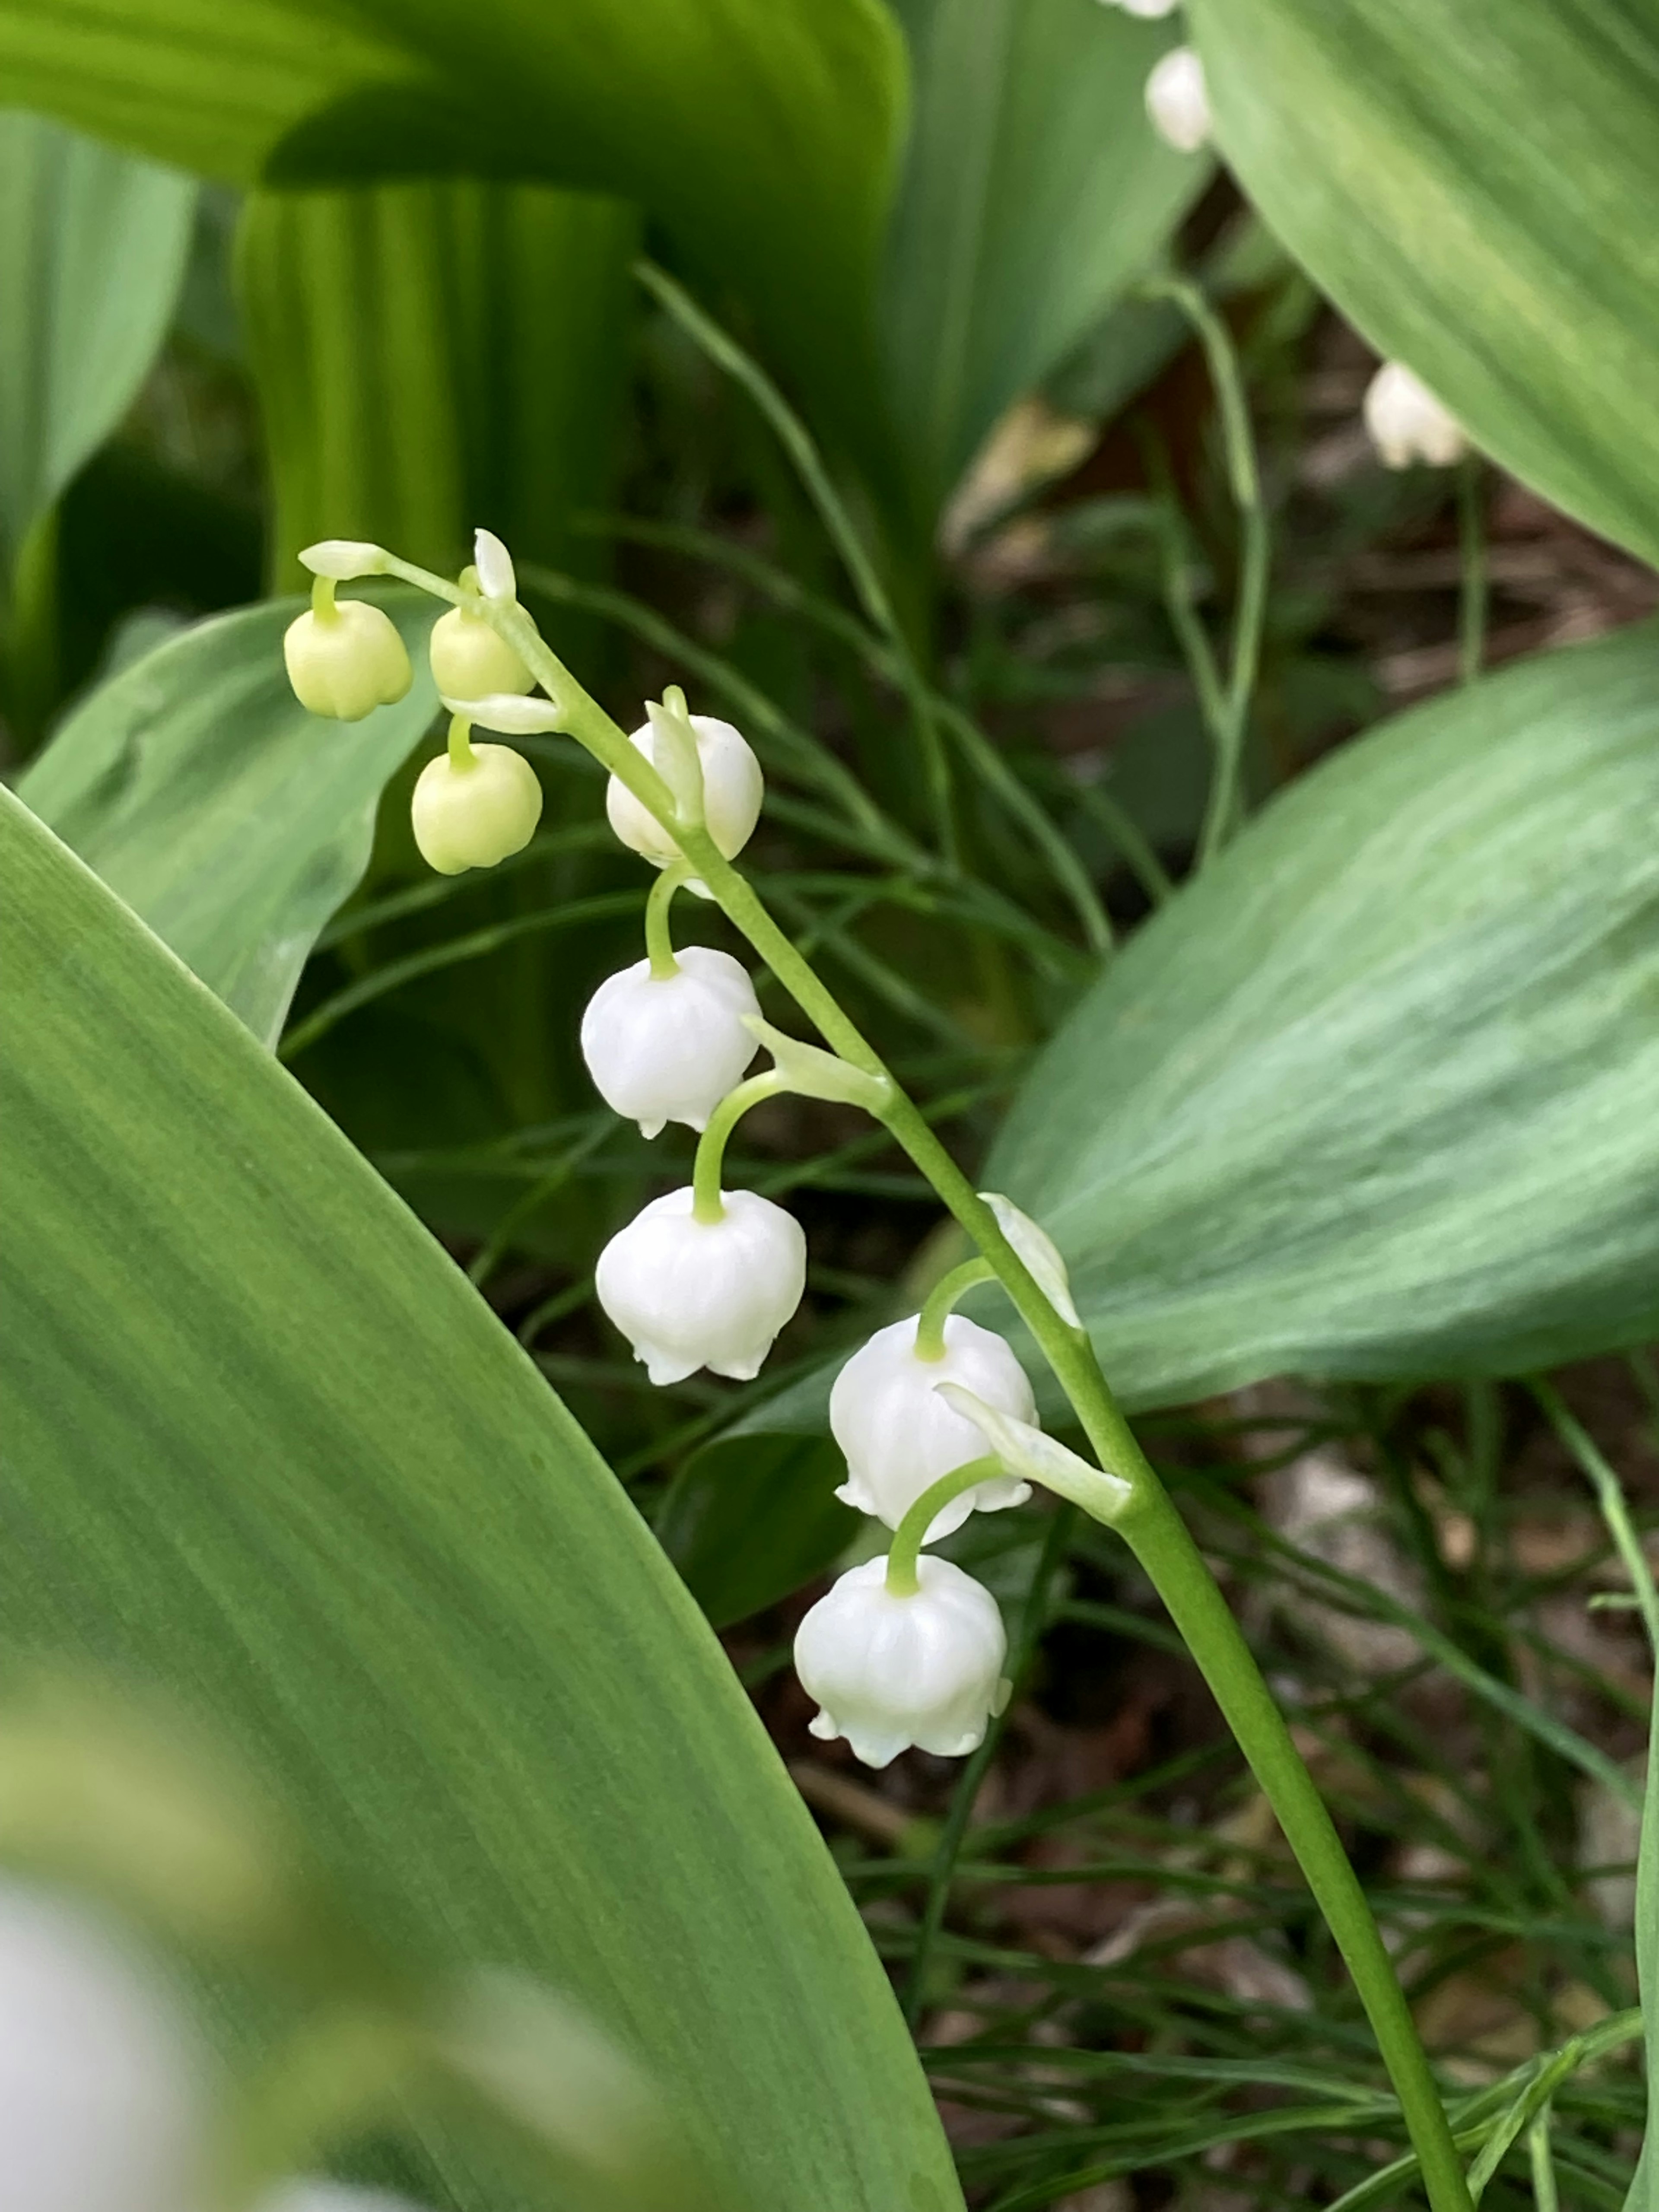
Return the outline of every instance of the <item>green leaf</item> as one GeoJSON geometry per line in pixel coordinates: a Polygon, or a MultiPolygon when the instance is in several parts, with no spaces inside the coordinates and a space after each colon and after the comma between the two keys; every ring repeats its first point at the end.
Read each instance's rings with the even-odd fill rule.
{"type": "Polygon", "coordinates": [[[318,719],[301,708],[288,684],[282,658],[282,634],[303,602],[266,604],[204,622],[158,647],[94,692],[69,719],[19,783],[21,796],[270,1047],[275,1045],[301,969],[321,928],[363,876],[381,789],[416,745],[437,707],[423,653],[433,605],[413,592],[376,593],[398,621],[418,672],[409,696],[350,726],[318,719]]]}
{"type": "Polygon", "coordinates": [[[1655,146],[1659,138],[1659,17],[1647,0],[1191,0],[1189,13],[1206,65],[1221,148],[1263,215],[1325,290],[1383,355],[1407,362],[1462,419],[1484,449],[1570,514],[1650,559],[1659,557],[1659,412],[1652,404],[1659,337],[1659,228],[1651,218],[1655,146]]]}
{"type": "Polygon", "coordinates": [[[743,295],[779,353],[832,404],[848,377],[868,380],[873,285],[906,98],[902,39],[878,0],[356,0],[348,16],[301,0],[0,0],[0,68],[18,98],[162,157],[239,183],[327,184],[463,172],[617,194],[642,203],[694,261],[743,295]]]}
{"type": "MultiPolygon", "coordinates": [[[[834,1496],[846,1473],[841,1454],[825,1435],[751,1432],[740,1424],[693,1455],[672,1482],[655,1522],[657,1539],[716,1628],[747,1618],[788,1595],[844,1552],[864,1524],[860,1516],[834,1496]]],[[[755,1418],[765,1425],[764,1408],[755,1418]]]]}
{"type": "Polygon", "coordinates": [[[38,116],[0,110],[0,554],[13,561],[32,525],[50,509],[81,466],[126,414],[165,337],[185,275],[197,189],[193,180],[113,152],[38,116]]]}
{"type": "Polygon", "coordinates": [[[426,565],[454,571],[469,556],[472,528],[486,524],[524,559],[591,569],[597,540],[572,533],[573,514],[611,505],[624,362],[629,261],[637,244],[637,211],[614,199],[528,187],[444,180],[360,190],[252,195],[245,211],[238,258],[239,284],[277,503],[273,554],[279,583],[292,586],[298,548],[326,536],[371,539],[426,565]]]}
{"type": "MultiPolygon", "coordinates": [[[[6,1450],[0,1617],[22,1651],[103,1668],[183,1698],[246,1748],[380,1937],[417,1961],[519,1966],[571,1994],[646,2063],[681,2106],[697,2152],[735,2178],[727,2202],[760,2212],[943,2212],[961,2204],[939,2126],[886,1979],[822,1843],[710,1633],[622,1491],[530,1363],[444,1255],[295,1084],[89,872],[7,794],[0,796],[1,949],[9,978],[6,1450]]],[[[447,2176],[463,2212],[500,2212],[474,2173],[447,2176]]]]}
{"type": "Polygon", "coordinates": [[[915,501],[927,524],[1008,403],[1038,383],[1155,254],[1210,171],[1207,159],[1176,155],[1150,129],[1142,99],[1149,70],[1176,38],[1170,26],[1138,21],[1098,0],[898,0],[914,54],[916,115],[890,241],[883,299],[884,348],[893,410],[915,501]]]}
{"type": "Polygon", "coordinates": [[[1207,872],[1155,916],[1083,1000],[1032,1069],[983,1174],[1055,1237],[1109,1376],[1134,1404],[1176,1402],[1279,1371],[1350,1377],[1515,1373],[1641,1340],[1659,1327],[1659,634],[1647,629],[1534,661],[1400,717],[1322,763],[1275,801],[1207,872]]]}
{"type": "Polygon", "coordinates": [[[1655,2212],[1659,2206],[1659,1689],[1656,1686],[1638,1862],[1634,1942],[1644,2032],[1649,2118],[1642,2151],[1624,2212],[1655,2212]]]}

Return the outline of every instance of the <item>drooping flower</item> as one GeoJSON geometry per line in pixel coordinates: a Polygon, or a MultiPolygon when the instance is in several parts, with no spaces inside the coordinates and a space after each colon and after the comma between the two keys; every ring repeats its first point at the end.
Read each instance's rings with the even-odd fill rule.
{"type": "Polygon", "coordinates": [[[706,1223],[695,1218],[693,1189],[688,1185],[653,1200],[605,1247],[596,1267],[596,1289],[602,1309],[628,1339],[654,1385],[681,1381],[702,1367],[735,1379],[750,1381],[757,1374],[777,1334],[795,1311],[805,1286],[805,1241],[799,1224],[786,1210],[751,1192],[725,1192],[721,1218],[706,1223]]]}
{"type": "Polygon", "coordinates": [[[1212,135],[1212,121],[1202,61],[1194,48],[1183,46],[1173,49],[1160,58],[1147,79],[1145,98],[1147,112],[1156,130],[1171,147],[1181,152],[1194,153],[1204,146],[1212,135]]]}
{"type": "Polygon", "coordinates": [[[822,1740],[844,1736],[864,1764],[880,1768],[912,1745],[941,1756],[962,1757],[979,1746],[990,1717],[1007,1703],[1006,1638],[999,1607],[988,1589],[948,1560],[924,1553],[917,1561],[918,1589],[904,1595],[887,1589],[885,1559],[867,1561],[843,1574],[805,1615],[797,1633],[793,1657],[801,1684],[822,1707],[810,1728],[822,1740]]]}
{"type": "Polygon", "coordinates": [[[470,868],[491,866],[524,847],[533,835],[544,805],[541,785],[532,765],[515,749],[485,743],[470,746],[459,762],[448,750],[435,757],[422,771],[412,795],[411,817],[416,842],[424,859],[438,872],[453,875],[470,868]]]}
{"type": "MultiPolygon", "coordinates": [[[[910,1318],[878,1330],[842,1369],[832,1389],[829,1412],[832,1433],[848,1459],[848,1480],[836,1492],[845,1502],[896,1528],[910,1506],[940,1478],[987,1454],[981,1431],[937,1393],[940,1382],[955,1382],[1019,1420],[1036,1422],[1035,1400],[1024,1370],[1004,1338],[954,1312],[944,1322],[944,1357],[929,1361],[917,1353],[919,1321],[910,1318]]],[[[973,1510],[1016,1506],[1030,1494],[1027,1484],[1012,1477],[992,1477],[952,1500],[933,1518],[926,1540],[934,1541],[961,1525],[973,1510]]]]}
{"type": "MultiPolygon", "coordinates": [[[[742,734],[731,723],[707,715],[690,716],[702,771],[705,826],[722,856],[732,860],[743,849],[758,821],[764,793],[764,781],[758,760],[742,734]]],[[[613,830],[623,842],[660,868],[682,857],[675,841],[619,779],[611,776],[606,792],[606,813],[613,830]]],[[[658,733],[649,720],[630,734],[630,743],[659,769],[658,733]]],[[[696,891],[703,888],[694,881],[689,887],[696,891]]]]}
{"type": "Polygon", "coordinates": [[[714,1108],[741,1078],[756,1050],[756,1038],[744,1020],[759,1018],[759,1006],[749,974],[733,957],[715,948],[691,945],[678,951],[674,975],[659,977],[647,958],[607,978],[597,989],[582,1018],[580,1042],[596,1088],[614,1112],[638,1121],[642,1135],[653,1139],[670,1120],[701,1132],[714,1108]]]}
{"type": "Polygon", "coordinates": [[[1382,365],[1367,387],[1363,409],[1366,429],[1384,465],[1399,471],[1419,462],[1434,467],[1452,467],[1468,453],[1468,441],[1461,425],[1426,386],[1401,362],[1389,362],[1382,365]]]}
{"type": "Polygon", "coordinates": [[[284,633],[283,653],[289,682],[300,702],[312,714],[348,722],[362,719],[380,705],[395,703],[407,694],[413,678],[410,663],[400,635],[384,611],[362,600],[344,600],[315,606],[297,617],[284,633]]]}
{"type": "Polygon", "coordinates": [[[441,617],[432,629],[428,650],[432,672],[440,694],[477,701],[489,695],[522,695],[531,691],[536,680],[513,647],[499,636],[483,616],[465,606],[455,606],[441,617]]]}

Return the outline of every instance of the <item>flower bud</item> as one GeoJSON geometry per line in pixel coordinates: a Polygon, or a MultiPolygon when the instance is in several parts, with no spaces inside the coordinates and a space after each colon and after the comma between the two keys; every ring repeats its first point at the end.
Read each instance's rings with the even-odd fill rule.
{"type": "MultiPolygon", "coordinates": [[[[704,818],[707,829],[723,857],[733,859],[748,842],[759,817],[764,791],[763,771],[752,750],[734,726],[717,718],[694,714],[690,718],[702,773],[704,818]]],[[[625,845],[661,867],[679,858],[679,848],[671,836],[619,779],[612,776],[606,790],[606,812],[613,830],[625,845]]],[[[649,721],[631,733],[630,743],[659,769],[657,734],[649,721]]],[[[695,882],[689,887],[707,896],[706,888],[695,882]]]]}
{"type": "Polygon", "coordinates": [[[678,951],[675,975],[654,977],[648,958],[605,979],[588,1004],[580,1027],[581,1048],[594,1084],[612,1111],[638,1121],[642,1135],[653,1139],[669,1120],[701,1132],[716,1105],[738,1082],[756,1050],[756,1038],[744,1019],[758,1016],[758,1003],[748,973],[732,956],[713,947],[690,946],[678,951]]]}
{"type": "Polygon", "coordinates": [[[693,1190],[685,1186],[653,1200],[607,1244],[599,1259],[595,1279],[599,1304],[631,1344],[654,1385],[678,1382],[702,1367],[736,1380],[756,1376],[776,1336],[799,1305],[805,1281],[805,1241],[799,1224],[787,1211],[751,1192],[726,1192],[721,1220],[701,1223],[693,1215],[693,1190]]]}
{"type": "Polygon", "coordinates": [[[1156,131],[1171,147],[1185,154],[1198,151],[1210,137],[1212,125],[1203,64],[1195,49],[1184,46],[1170,50],[1156,64],[1148,78],[1145,94],[1147,113],[1156,131]]]}
{"type": "Polygon", "coordinates": [[[1403,363],[1387,362],[1378,370],[1366,390],[1363,414],[1367,431],[1384,465],[1399,471],[1419,462],[1435,467],[1452,467],[1468,453],[1468,442],[1461,425],[1429,389],[1403,363]]]}
{"type": "Polygon", "coordinates": [[[482,616],[465,606],[456,606],[440,617],[434,626],[429,641],[429,663],[439,693],[471,702],[493,695],[521,695],[530,692],[536,680],[513,647],[501,639],[482,616]]]}
{"type": "Polygon", "coordinates": [[[991,1716],[1003,1710],[1012,1686],[1004,1675],[1007,1640],[998,1606],[988,1590],[948,1560],[924,1553],[917,1561],[918,1589],[909,1596],[887,1589],[885,1559],[871,1559],[842,1575],[803,1619],[794,1644],[794,1662],[802,1685],[823,1708],[810,1725],[812,1735],[823,1740],[844,1736],[860,1761],[880,1768],[912,1745],[940,1756],[962,1757],[978,1747],[991,1716]]]}
{"type": "Polygon", "coordinates": [[[0,2202],[33,2212],[175,2212],[204,2201],[207,2113],[198,2054],[163,1983],[151,1976],[91,1917],[9,1881],[0,1887],[0,2202]]]}
{"type": "Polygon", "coordinates": [[[362,719],[380,705],[394,703],[407,694],[413,678],[410,660],[398,629],[383,611],[363,601],[349,600],[302,613],[288,627],[283,644],[289,681],[300,702],[312,714],[349,722],[362,719]]]}
{"type": "Polygon", "coordinates": [[[471,748],[471,759],[458,766],[448,752],[439,754],[422,769],[412,794],[411,817],[416,842],[425,860],[438,872],[453,875],[473,867],[490,867],[523,848],[533,834],[544,806],[542,787],[532,765],[512,747],[480,744],[471,748]]]}
{"type": "MultiPolygon", "coordinates": [[[[1018,1420],[1036,1422],[1036,1407],[1030,1384],[1017,1358],[1001,1336],[954,1312],[945,1320],[945,1356],[931,1362],[917,1355],[918,1321],[908,1319],[878,1330],[838,1373],[830,1399],[830,1426],[848,1462],[848,1479],[836,1492],[843,1501],[896,1528],[909,1507],[939,1479],[987,1453],[981,1431],[936,1392],[940,1382],[954,1382],[1018,1420]]],[[[1018,1504],[1029,1495],[1029,1486],[1018,1479],[994,1477],[957,1497],[935,1516],[924,1540],[935,1541],[960,1526],[975,1509],[990,1510],[1018,1504]]]]}

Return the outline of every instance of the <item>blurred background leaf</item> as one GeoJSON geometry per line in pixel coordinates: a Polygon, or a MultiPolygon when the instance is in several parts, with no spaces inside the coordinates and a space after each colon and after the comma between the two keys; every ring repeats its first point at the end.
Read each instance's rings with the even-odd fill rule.
{"type": "Polygon", "coordinates": [[[408,697],[347,729],[311,715],[294,698],[282,659],[282,634],[306,602],[282,600],[209,621],[161,645],[94,692],[70,715],[20,781],[19,794],[264,1042],[274,1048],[301,973],[324,924],[358,884],[369,857],[380,792],[418,742],[437,705],[424,654],[432,603],[406,591],[383,596],[403,632],[417,673],[408,697]]]}
{"type": "Polygon", "coordinates": [[[279,588],[294,587],[297,549],[325,536],[351,536],[396,546],[408,558],[453,573],[469,556],[473,527],[489,526],[523,559],[592,569],[600,541],[573,532],[572,515],[611,503],[626,384],[628,264],[637,240],[637,213],[621,200],[539,188],[445,180],[343,191],[255,193],[246,204],[239,251],[239,284],[252,371],[259,390],[275,505],[270,562],[279,588]]]}
{"type": "Polygon", "coordinates": [[[1659,556],[1659,417],[1651,403],[1659,343],[1659,224],[1632,216],[1652,204],[1659,93],[1659,17],[1644,0],[1468,0],[1449,11],[1437,0],[1191,0],[1193,29],[1206,64],[1220,148],[1262,215],[1325,291],[1384,356],[1403,359],[1464,422],[1484,450],[1568,513],[1651,561],[1659,556]]]}
{"type": "MultiPolygon", "coordinates": [[[[488,1960],[534,1972],[574,1994],[670,2089],[698,2153],[733,2179],[727,2202],[831,2212],[959,2203],[943,2137],[887,1983],[806,1814],[696,1610],[592,1446],[450,1262],[283,1073],[89,873],[8,794],[0,807],[9,895],[3,924],[18,1044],[7,1066],[11,1191],[4,1616],[13,1649],[150,1684],[201,1711],[264,1766],[375,1937],[420,1966],[488,1960]]],[[[448,2187],[469,2212],[497,2212],[471,2168],[438,2154],[448,2187]]]]}

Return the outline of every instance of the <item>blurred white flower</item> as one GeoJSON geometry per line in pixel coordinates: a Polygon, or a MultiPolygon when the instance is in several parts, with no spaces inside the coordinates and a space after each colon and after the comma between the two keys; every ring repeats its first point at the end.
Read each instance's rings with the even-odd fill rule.
{"type": "Polygon", "coordinates": [[[1438,468],[1455,465],[1469,451],[1468,439],[1459,422],[1434,395],[1404,364],[1390,362],[1381,367],[1369,385],[1363,402],[1365,428],[1382,462],[1391,469],[1403,469],[1419,462],[1438,468]]]}
{"type": "Polygon", "coordinates": [[[528,760],[512,748],[481,743],[471,748],[471,758],[459,766],[446,750],[428,763],[416,781],[410,805],[415,841],[424,859],[438,873],[454,874],[472,867],[489,867],[523,848],[533,835],[543,808],[541,784],[528,760]]]}
{"type": "Polygon", "coordinates": [[[1189,154],[1200,149],[1211,137],[1212,124],[1203,64],[1194,48],[1182,46],[1171,50],[1160,58],[1147,78],[1145,98],[1147,112],[1156,130],[1175,149],[1189,154]]]}
{"type": "Polygon", "coordinates": [[[1181,0],[1104,0],[1104,4],[1115,4],[1131,15],[1144,19],[1160,19],[1171,15],[1181,3],[1181,0]]]}
{"type": "MultiPolygon", "coordinates": [[[[913,1317],[879,1329],[845,1364],[832,1387],[829,1413],[833,1436],[848,1459],[848,1480],[836,1492],[843,1501],[896,1528],[908,1510],[935,1481],[988,1452],[979,1429],[937,1393],[940,1382],[954,1382],[1023,1421],[1035,1422],[1036,1411],[1030,1381],[1011,1348],[1000,1335],[954,1312],[945,1319],[944,1357],[930,1362],[916,1354],[918,1321],[913,1317]]],[[[1030,1495],[1027,1484],[1015,1477],[994,1477],[962,1493],[936,1514],[924,1540],[934,1541],[958,1528],[975,1509],[989,1510],[1016,1505],[1030,1495]]]]}
{"type": "Polygon", "coordinates": [[[733,957],[715,948],[690,946],[678,951],[674,975],[655,978],[647,958],[610,976],[599,987],[584,1013],[580,1029],[581,1051],[596,1086],[612,1111],[638,1121],[642,1135],[653,1139],[670,1120],[701,1132],[714,1108],[742,1076],[757,1048],[746,1020],[759,1018],[759,1006],[749,974],[733,957]]]}
{"type": "Polygon", "coordinates": [[[498,635],[483,617],[466,606],[454,606],[440,617],[431,631],[428,651],[431,669],[439,693],[480,701],[488,695],[528,694],[536,681],[512,647],[498,635]]]}
{"type": "Polygon", "coordinates": [[[91,1915],[9,1881],[0,1883],[0,2203],[16,2212],[177,2212],[203,2202],[208,2114],[199,2052],[166,1986],[91,1915]]]}
{"type": "Polygon", "coordinates": [[[284,635],[283,653],[289,682],[300,702],[312,714],[349,722],[362,719],[380,705],[394,703],[407,694],[413,678],[408,654],[395,625],[382,610],[360,600],[344,600],[328,607],[309,609],[290,623],[284,635]]]}
{"type": "Polygon", "coordinates": [[[693,1217],[693,1189],[685,1186],[653,1200],[605,1246],[596,1266],[596,1291],[602,1308],[630,1342],[654,1385],[672,1384],[705,1366],[716,1374],[748,1381],[757,1373],[776,1336],[799,1305],[805,1279],[805,1242],[799,1224],[787,1211],[750,1192],[726,1191],[721,1220],[701,1223],[693,1217]]]}
{"type": "Polygon", "coordinates": [[[261,2199],[256,2212],[421,2212],[408,2199],[385,2192],[319,2179],[301,2179],[286,2184],[261,2199]]]}
{"type": "MultiPolygon", "coordinates": [[[[732,860],[744,847],[758,820],[764,793],[763,775],[752,749],[734,726],[715,717],[694,715],[689,717],[702,773],[704,823],[722,856],[732,860]]],[[[661,868],[681,856],[677,843],[620,780],[612,775],[606,789],[606,812],[612,829],[623,843],[661,868]]],[[[649,721],[631,733],[630,743],[659,769],[657,734],[649,721]]],[[[687,887],[707,896],[706,888],[695,881],[687,887]]]]}
{"type": "Polygon", "coordinates": [[[1006,1704],[1010,1686],[1003,1674],[1007,1641],[998,1606],[988,1589],[946,1559],[924,1553],[917,1561],[918,1590],[906,1596],[887,1590],[885,1559],[871,1559],[845,1573],[805,1615],[797,1633],[793,1656],[801,1684],[823,1708],[810,1725],[813,1735],[824,1740],[843,1735],[864,1764],[880,1768],[912,1745],[940,1756],[958,1757],[973,1751],[982,1740],[989,1718],[1006,1704]]]}

